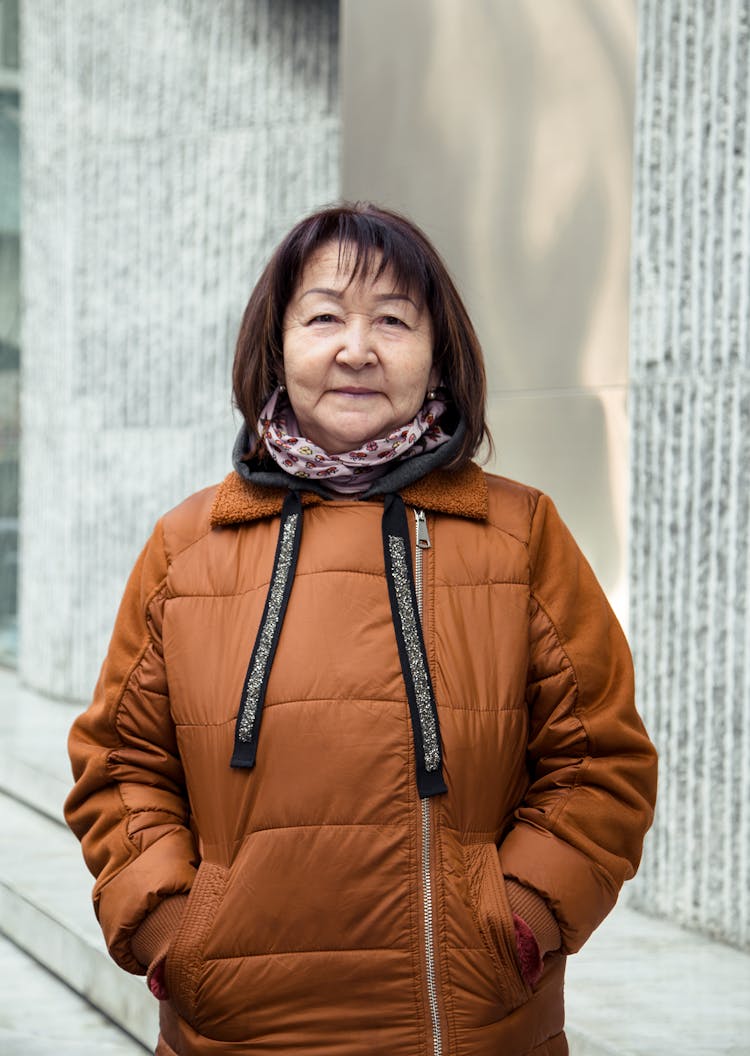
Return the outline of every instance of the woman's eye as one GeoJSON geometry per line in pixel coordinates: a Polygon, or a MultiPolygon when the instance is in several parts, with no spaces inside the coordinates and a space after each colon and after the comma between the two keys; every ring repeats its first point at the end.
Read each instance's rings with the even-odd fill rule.
{"type": "Polygon", "coordinates": [[[314,316],[310,321],[310,323],[314,323],[318,322],[323,323],[330,323],[335,321],[335,316],[330,313],[321,313],[314,316]]]}
{"type": "Polygon", "coordinates": [[[394,316],[383,316],[383,322],[389,326],[393,326],[402,327],[406,325],[404,321],[394,316]]]}

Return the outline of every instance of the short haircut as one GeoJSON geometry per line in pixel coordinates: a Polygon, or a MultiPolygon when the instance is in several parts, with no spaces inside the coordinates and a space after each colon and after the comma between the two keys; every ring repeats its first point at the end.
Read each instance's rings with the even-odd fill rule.
{"type": "Polygon", "coordinates": [[[283,376],[283,318],[309,260],[323,245],[338,244],[342,268],[350,271],[349,282],[362,275],[377,278],[389,271],[396,284],[430,312],[434,338],[433,361],[438,367],[450,407],[463,419],[467,430],[449,468],[457,468],[472,458],[485,440],[491,451],[492,442],[485,418],[486,378],[481,347],[466,309],[440,255],[425,234],[411,221],[397,213],[370,203],[344,203],[319,210],[296,224],[276,249],[253,290],[241,320],[233,368],[233,396],[252,437],[263,406],[283,376]]]}

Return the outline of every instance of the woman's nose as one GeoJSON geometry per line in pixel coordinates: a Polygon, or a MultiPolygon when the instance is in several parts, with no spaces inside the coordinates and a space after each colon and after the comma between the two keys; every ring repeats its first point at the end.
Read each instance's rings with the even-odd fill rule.
{"type": "Polygon", "coordinates": [[[356,369],[360,368],[376,361],[377,357],[374,345],[374,336],[368,319],[358,317],[349,321],[344,329],[340,346],[336,356],[337,361],[356,369]]]}

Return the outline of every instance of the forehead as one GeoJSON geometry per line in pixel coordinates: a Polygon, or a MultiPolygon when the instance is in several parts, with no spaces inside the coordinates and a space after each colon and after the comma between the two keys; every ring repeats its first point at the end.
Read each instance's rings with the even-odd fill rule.
{"type": "Polygon", "coordinates": [[[359,250],[357,246],[350,243],[329,242],[317,248],[309,257],[303,269],[294,295],[299,296],[311,289],[319,288],[343,291],[353,286],[367,289],[377,293],[394,292],[405,294],[409,292],[406,284],[400,283],[392,266],[382,267],[383,254],[378,250],[371,250],[365,254],[359,250]]]}

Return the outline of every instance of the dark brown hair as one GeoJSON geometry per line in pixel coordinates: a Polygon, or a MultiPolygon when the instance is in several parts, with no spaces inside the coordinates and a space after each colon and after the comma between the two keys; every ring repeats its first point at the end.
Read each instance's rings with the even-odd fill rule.
{"type": "Polygon", "coordinates": [[[362,275],[377,278],[389,271],[397,285],[430,311],[434,337],[433,357],[450,402],[466,424],[466,435],[450,466],[455,468],[469,460],[485,440],[491,450],[491,438],[485,419],[486,379],[481,348],[469,316],[443,261],[425,234],[413,223],[397,213],[369,203],[346,203],[321,210],[300,221],[279,244],[252,292],[239,331],[233,369],[234,402],[245,418],[251,437],[264,404],[283,375],[283,316],[310,258],[322,246],[337,242],[342,266],[350,270],[349,282],[362,275]]]}

